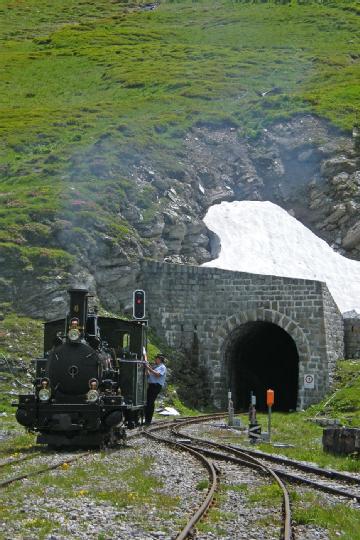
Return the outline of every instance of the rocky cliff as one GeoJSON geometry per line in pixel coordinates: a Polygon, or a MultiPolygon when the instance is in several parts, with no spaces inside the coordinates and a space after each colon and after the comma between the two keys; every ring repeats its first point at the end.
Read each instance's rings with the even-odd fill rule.
{"type": "MultiPolygon", "coordinates": [[[[240,129],[229,125],[222,126],[198,125],[188,132],[182,146],[165,161],[156,159],[155,154],[120,153],[110,166],[104,158],[109,141],[99,141],[83,156],[73,160],[67,186],[76,191],[71,182],[79,172],[76,168],[86,166],[97,179],[100,191],[102,180],[111,178],[116,187],[117,178],[125,178],[131,188],[118,194],[115,189],[103,194],[108,220],[126,224],[126,233],[120,242],[112,229],[97,221],[96,210],[86,212],[87,224],[81,223],[85,213],[77,213],[82,199],[72,199],[72,211],[66,215],[67,219],[45,217],[40,225],[51,230],[49,244],[69,252],[69,260],[62,259],[50,265],[46,258],[46,246],[44,246],[44,262],[37,260],[36,267],[8,252],[1,255],[0,294],[4,301],[21,303],[23,312],[35,316],[54,317],[64,309],[65,290],[71,283],[83,284],[96,292],[104,306],[113,310],[126,309],[135,280],[138,261],[142,257],[183,263],[200,264],[214,257],[218,248],[217,242],[201,220],[210,206],[224,200],[269,200],[283,207],[341,253],[351,258],[360,260],[360,158],[358,133],[341,133],[316,116],[298,116],[268,126],[256,140],[246,139],[240,129]]],[[[36,244],[36,229],[29,231],[29,244],[36,244]]]]}

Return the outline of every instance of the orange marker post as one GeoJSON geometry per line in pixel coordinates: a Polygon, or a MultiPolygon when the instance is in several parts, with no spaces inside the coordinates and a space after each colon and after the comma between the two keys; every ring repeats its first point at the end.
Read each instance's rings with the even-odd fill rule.
{"type": "Polygon", "coordinates": [[[274,403],[274,392],[272,389],[268,389],[267,392],[266,397],[268,409],[268,437],[269,443],[271,440],[271,417],[272,407],[274,403]]]}
{"type": "Polygon", "coordinates": [[[272,407],[274,403],[274,391],[272,389],[268,389],[267,392],[267,405],[268,407],[272,407]]]}

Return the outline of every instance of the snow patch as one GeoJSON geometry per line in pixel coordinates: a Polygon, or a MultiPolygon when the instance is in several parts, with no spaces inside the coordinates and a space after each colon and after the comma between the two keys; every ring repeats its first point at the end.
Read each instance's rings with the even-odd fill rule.
{"type": "Polygon", "coordinates": [[[325,282],[341,312],[355,310],[360,313],[360,262],[348,259],[335,252],[327,243],[318,237],[281,207],[267,201],[237,201],[233,202],[224,202],[210,207],[204,219],[206,226],[220,237],[221,249],[218,258],[204,264],[202,266],[259,274],[272,275],[315,280],[325,282]]]}

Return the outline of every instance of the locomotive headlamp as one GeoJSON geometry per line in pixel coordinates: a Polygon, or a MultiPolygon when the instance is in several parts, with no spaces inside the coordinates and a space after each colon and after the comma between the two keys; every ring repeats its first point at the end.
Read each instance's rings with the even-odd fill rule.
{"type": "Polygon", "coordinates": [[[74,341],[73,342],[78,340],[80,336],[80,332],[78,328],[74,327],[72,329],[71,327],[69,331],[68,332],[68,337],[70,341],[74,341]]]}
{"type": "Polygon", "coordinates": [[[70,341],[74,342],[79,340],[80,336],[79,321],[77,318],[73,318],[70,322],[70,326],[68,332],[68,337],[70,341]]]}
{"type": "Polygon", "coordinates": [[[87,396],[87,401],[93,403],[97,401],[99,397],[99,394],[97,390],[93,389],[92,389],[88,391],[87,396]]]}
{"type": "Polygon", "coordinates": [[[43,387],[39,390],[38,395],[39,400],[43,402],[51,400],[50,399],[51,395],[51,391],[49,387],[49,379],[45,378],[41,380],[41,387],[43,387]]]}
{"type": "Polygon", "coordinates": [[[51,394],[50,390],[47,388],[43,388],[39,391],[38,396],[40,401],[45,402],[50,400],[51,394]]]}

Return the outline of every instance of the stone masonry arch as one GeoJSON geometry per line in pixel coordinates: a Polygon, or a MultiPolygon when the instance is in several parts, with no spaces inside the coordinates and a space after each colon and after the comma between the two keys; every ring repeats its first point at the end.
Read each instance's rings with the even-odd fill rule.
{"type": "Polygon", "coordinates": [[[278,311],[271,309],[259,308],[254,310],[243,311],[237,314],[232,315],[225,320],[214,337],[217,343],[219,351],[219,364],[218,368],[222,375],[222,380],[227,381],[227,371],[229,367],[226,362],[225,355],[228,348],[228,343],[239,329],[248,323],[260,321],[273,324],[282,329],[291,337],[296,346],[299,361],[298,364],[299,373],[298,378],[298,397],[297,408],[301,407],[301,382],[306,371],[306,367],[312,357],[308,340],[304,332],[297,322],[288,316],[278,311]]]}

